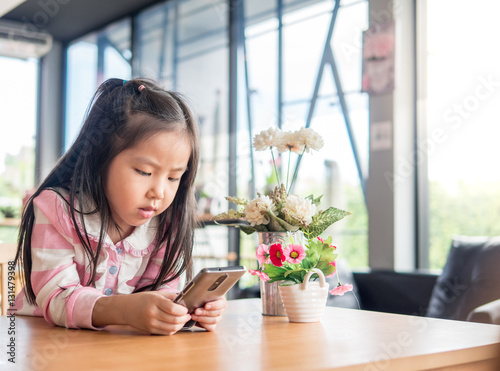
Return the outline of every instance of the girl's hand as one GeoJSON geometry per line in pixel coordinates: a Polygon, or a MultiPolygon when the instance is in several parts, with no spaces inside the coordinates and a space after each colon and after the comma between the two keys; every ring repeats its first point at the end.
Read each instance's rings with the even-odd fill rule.
{"type": "Polygon", "coordinates": [[[143,292],[130,295],[131,300],[130,305],[130,309],[127,322],[134,327],[152,334],[172,335],[182,329],[185,323],[191,319],[191,316],[187,313],[187,309],[183,306],[172,302],[178,294],[171,292],[157,292],[143,292]]]}
{"type": "Polygon", "coordinates": [[[171,335],[179,331],[191,317],[184,306],[177,304],[172,301],[177,295],[172,292],[164,292],[154,291],[152,292],[144,292],[127,295],[117,295],[98,299],[94,307],[93,314],[93,325],[99,327],[116,324],[121,325],[129,325],[135,328],[152,334],[171,335]]]}
{"type": "Polygon", "coordinates": [[[191,316],[192,319],[198,322],[199,325],[209,331],[215,331],[216,324],[222,319],[222,314],[226,306],[226,302],[225,298],[222,298],[208,303],[202,308],[197,308],[191,316]]]}

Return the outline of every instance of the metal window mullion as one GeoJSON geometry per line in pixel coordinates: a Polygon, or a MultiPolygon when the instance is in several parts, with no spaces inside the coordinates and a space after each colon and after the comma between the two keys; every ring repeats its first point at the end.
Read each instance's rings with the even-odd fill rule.
{"type": "Polygon", "coordinates": [[[420,141],[424,142],[427,138],[427,129],[426,112],[424,107],[418,102],[425,102],[427,98],[427,26],[426,22],[427,0],[417,2],[414,0],[413,6],[414,20],[414,42],[416,61],[414,79],[415,93],[415,148],[415,154],[422,157],[415,159],[415,163],[420,164],[416,168],[415,184],[416,192],[416,244],[416,269],[430,269],[429,251],[430,247],[430,237],[429,190],[428,167],[428,157],[426,152],[419,151],[417,146],[420,141]]]}
{"type": "Polygon", "coordinates": [[[243,11],[242,24],[243,34],[242,41],[243,45],[244,63],[245,81],[246,103],[247,123],[249,140],[250,156],[251,177],[250,188],[251,198],[256,197],[255,174],[255,168],[252,137],[253,138],[252,112],[251,99],[252,91],[250,87],[250,81],[248,65],[248,57],[247,53],[246,40],[244,32],[245,28],[245,23],[244,8],[243,11]]]}
{"type": "Polygon", "coordinates": [[[283,19],[283,0],[277,0],[277,7],[278,29],[278,50],[277,70],[278,77],[277,86],[277,90],[278,98],[277,96],[278,113],[278,127],[281,129],[283,125],[283,19]]]}
{"type": "Polygon", "coordinates": [[[172,74],[173,78],[172,79],[172,87],[174,91],[177,90],[178,80],[178,72],[179,54],[178,50],[179,46],[179,37],[178,33],[179,23],[179,4],[176,0],[174,7],[174,18],[173,23],[174,21],[173,30],[173,54],[172,58],[173,64],[172,70],[173,68],[172,74]]]}
{"type": "Polygon", "coordinates": [[[104,34],[103,33],[99,33],[97,37],[97,77],[96,86],[99,86],[104,80],[104,69],[105,57],[104,55],[106,43],[104,34]]]}
{"type": "Polygon", "coordinates": [[[163,74],[163,70],[165,63],[166,55],[165,48],[166,50],[169,21],[169,6],[167,2],[163,6],[163,26],[161,30],[161,37],[159,55],[159,62],[157,78],[158,81],[162,81],[163,74]]]}
{"type": "MultiPolygon", "coordinates": [[[[242,2],[238,0],[229,0],[229,89],[228,100],[228,136],[229,140],[228,167],[228,193],[232,196],[237,196],[237,136],[238,104],[238,74],[241,56],[238,54],[242,53],[242,39],[243,35],[241,30],[243,19],[242,2]]],[[[239,230],[234,227],[228,227],[228,252],[235,252],[237,257],[234,263],[239,264],[240,260],[240,240],[239,230]]],[[[235,209],[235,204],[229,206],[235,209]]]]}

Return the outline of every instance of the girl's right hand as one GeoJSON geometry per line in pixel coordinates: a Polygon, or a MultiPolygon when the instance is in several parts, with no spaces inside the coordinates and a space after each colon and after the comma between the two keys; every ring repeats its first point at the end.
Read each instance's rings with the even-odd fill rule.
{"type": "Polygon", "coordinates": [[[178,294],[171,292],[164,292],[154,291],[152,292],[144,292],[127,295],[120,295],[105,297],[98,299],[94,307],[93,318],[93,325],[99,327],[116,324],[129,325],[135,328],[152,334],[171,335],[181,330],[185,323],[191,319],[186,307],[172,302],[178,294]]]}
{"type": "Polygon", "coordinates": [[[130,302],[125,314],[128,319],[127,322],[132,326],[143,331],[153,334],[171,335],[181,330],[185,323],[191,319],[187,309],[183,306],[172,302],[178,294],[171,292],[143,292],[130,295],[130,302]]]}

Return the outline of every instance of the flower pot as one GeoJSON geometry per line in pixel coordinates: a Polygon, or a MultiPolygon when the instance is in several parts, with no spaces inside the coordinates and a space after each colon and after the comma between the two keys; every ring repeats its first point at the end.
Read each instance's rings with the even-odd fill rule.
{"type": "MultiPolygon", "coordinates": [[[[261,280],[260,284],[262,307],[262,314],[269,316],[286,316],[286,314],[281,297],[279,287],[280,282],[268,283],[261,280]]],[[[299,239],[302,240],[303,236],[303,232],[258,232],[258,238],[259,244],[265,244],[269,246],[275,243],[284,243],[290,239],[290,235],[295,240],[299,239]]]]}
{"type": "Polygon", "coordinates": [[[284,305],[286,313],[290,322],[319,322],[324,313],[326,305],[329,285],[326,283],[324,275],[319,269],[313,268],[305,277],[303,282],[299,284],[290,284],[292,285],[281,284],[279,288],[284,305]],[[320,282],[309,282],[310,277],[314,274],[318,274],[320,278],[320,282]]]}

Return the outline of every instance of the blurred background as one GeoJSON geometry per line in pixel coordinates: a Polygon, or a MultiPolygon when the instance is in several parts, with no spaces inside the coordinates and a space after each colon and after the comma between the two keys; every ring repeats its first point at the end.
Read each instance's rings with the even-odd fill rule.
{"type": "MultiPolygon", "coordinates": [[[[351,269],[442,270],[454,235],[500,236],[500,174],[498,170],[500,127],[500,51],[497,47],[497,16],[500,12],[500,3],[493,0],[437,0],[429,1],[339,0],[232,0],[109,1],[3,0],[0,8],[0,242],[15,243],[22,202],[72,142],[81,125],[86,107],[97,86],[107,78],[149,77],[187,96],[199,118],[202,143],[202,155],[197,183],[200,219],[205,222],[196,235],[197,265],[243,264],[254,269],[256,237],[240,234],[236,229],[212,225],[211,216],[228,209],[226,194],[250,198],[273,183],[270,153],[252,151],[251,137],[272,125],[291,131],[308,125],[322,135],[326,145],[321,151],[304,156],[294,191],[299,194],[323,195],[322,207],[334,206],[350,211],[352,215],[328,230],[351,269]],[[384,34],[390,53],[379,56],[363,55],[363,46],[371,35],[384,34]],[[363,88],[363,79],[388,78],[389,86],[381,90],[363,88]]],[[[250,275],[241,282],[243,288],[257,283],[250,275]]]]}

